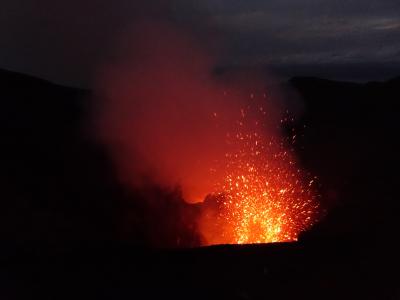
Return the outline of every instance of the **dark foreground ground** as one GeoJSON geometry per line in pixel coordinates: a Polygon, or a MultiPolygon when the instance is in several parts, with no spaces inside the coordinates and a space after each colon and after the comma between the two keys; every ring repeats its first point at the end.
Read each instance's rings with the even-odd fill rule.
{"type": "Polygon", "coordinates": [[[224,246],[181,250],[151,250],[155,246],[176,247],[178,240],[190,245],[196,245],[196,235],[177,222],[177,212],[187,208],[175,201],[173,196],[158,190],[150,192],[156,202],[140,202],[141,194],[127,191],[117,183],[109,158],[102,147],[93,141],[87,131],[91,93],[86,91],[58,86],[42,80],[0,70],[0,299],[7,299],[89,299],[149,299],[153,298],[198,299],[400,299],[399,250],[397,243],[399,236],[399,121],[400,79],[364,84],[336,82],[312,78],[294,78],[288,84],[294,95],[303,101],[303,116],[293,125],[299,136],[296,151],[304,168],[320,177],[322,202],[327,209],[327,216],[310,231],[301,235],[299,243],[249,246],[224,246]],[[162,209],[153,209],[159,199],[165,199],[162,209]]]}
{"type": "Polygon", "coordinates": [[[175,299],[399,299],[400,295],[397,272],[398,268],[393,263],[393,254],[382,250],[383,244],[378,248],[374,248],[367,242],[341,241],[331,242],[242,246],[219,246],[187,250],[153,251],[122,244],[80,246],[74,249],[66,250],[52,249],[49,253],[42,248],[26,247],[8,252],[2,251],[1,292],[2,299],[175,299]]]}

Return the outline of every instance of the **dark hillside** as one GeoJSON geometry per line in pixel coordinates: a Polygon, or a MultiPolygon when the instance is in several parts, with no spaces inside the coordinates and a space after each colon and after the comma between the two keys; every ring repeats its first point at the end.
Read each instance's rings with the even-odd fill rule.
{"type": "Polygon", "coordinates": [[[183,230],[176,211],[189,209],[195,214],[196,208],[180,204],[179,191],[170,193],[157,189],[147,193],[154,201],[145,205],[140,200],[141,194],[128,192],[117,183],[110,161],[103,149],[87,137],[84,123],[90,92],[56,85],[36,78],[0,70],[0,192],[0,232],[1,236],[0,259],[0,298],[5,299],[68,299],[75,298],[116,299],[270,299],[398,299],[400,295],[397,277],[391,273],[398,270],[398,250],[397,246],[399,201],[398,182],[398,151],[400,79],[364,84],[345,83],[312,78],[294,78],[289,82],[304,102],[304,113],[296,131],[301,132],[296,150],[303,165],[320,178],[322,201],[328,209],[324,220],[302,236],[299,243],[244,246],[220,246],[204,248],[165,250],[152,246],[176,247],[198,244],[197,235],[188,228],[183,230]],[[151,211],[159,197],[166,199],[160,211],[151,211]],[[120,226],[121,222],[131,222],[128,228],[120,226]]]}

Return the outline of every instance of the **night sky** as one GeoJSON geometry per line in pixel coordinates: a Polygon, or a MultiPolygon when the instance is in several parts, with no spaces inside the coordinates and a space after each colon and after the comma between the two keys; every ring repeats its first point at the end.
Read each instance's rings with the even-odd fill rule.
{"type": "Polygon", "coordinates": [[[400,0],[1,0],[0,16],[0,299],[186,299],[400,299],[399,219],[400,121],[400,0]],[[234,245],[240,243],[296,241],[292,243],[234,245]]]}
{"type": "Polygon", "coordinates": [[[107,61],[115,42],[138,17],[149,16],[166,18],[180,25],[215,33],[225,45],[221,64],[228,66],[265,66],[285,76],[309,75],[358,80],[383,79],[400,74],[400,0],[349,0],[345,1],[329,0],[214,0],[146,1],[118,0],[114,1],[98,0],[81,1],[19,0],[3,0],[0,15],[0,68],[31,74],[64,84],[84,87],[89,85],[94,73],[101,62],[107,61]]]}

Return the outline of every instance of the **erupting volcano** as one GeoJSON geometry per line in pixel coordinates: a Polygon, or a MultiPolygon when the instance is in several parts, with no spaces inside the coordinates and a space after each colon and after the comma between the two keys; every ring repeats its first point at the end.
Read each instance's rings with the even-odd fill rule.
{"type": "Polygon", "coordinates": [[[97,135],[108,148],[117,168],[121,181],[134,189],[150,184],[168,188],[179,186],[184,200],[200,210],[196,213],[185,213],[186,208],[179,211],[178,219],[195,218],[190,226],[183,222],[182,227],[193,227],[200,236],[203,245],[283,242],[296,240],[300,232],[304,231],[316,221],[318,209],[313,183],[315,179],[301,171],[290,148],[294,138],[285,139],[281,133],[282,104],[279,98],[265,88],[264,80],[256,76],[224,76],[215,72],[215,62],[196,42],[185,34],[169,27],[146,23],[136,27],[135,47],[128,47],[130,54],[119,55],[122,59],[104,68],[99,85],[101,94],[95,112],[97,135]]]}
{"type": "Polygon", "coordinates": [[[315,194],[312,188],[315,178],[304,184],[304,173],[297,167],[292,152],[288,151],[283,139],[279,140],[264,135],[263,123],[259,121],[265,118],[266,112],[262,106],[258,108],[260,117],[256,119],[249,118],[247,113],[251,108],[251,104],[245,109],[241,109],[241,118],[236,123],[236,131],[227,134],[226,141],[235,150],[226,153],[224,161],[222,165],[224,176],[221,182],[216,182],[214,191],[208,200],[215,201],[216,205],[207,207],[199,222],[201,231],[205,239],[205,244],[238,244],[284,242],[297,240],[298,234],[306,229],[314,223],[317,217],[318,207],[315,194]]]}

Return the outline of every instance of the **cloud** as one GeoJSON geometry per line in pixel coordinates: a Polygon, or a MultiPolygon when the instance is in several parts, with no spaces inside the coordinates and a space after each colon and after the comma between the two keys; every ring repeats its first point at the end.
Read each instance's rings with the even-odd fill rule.
{"type": "Polygon", "coordinates": [[[350,0],[346,1],[324,0],[204,0],[200,2],[192,0],[173,0],[141,1],[117,0],[112,2],[104,0],[94,1],[63,0],[59,1],[44,0],[39,3],[33,0],[20,1],[4,0],[0,14],[0,67],[28,73],[67,84],[78,85],[88,85],[93,72],[101,61],[108,59],[109,49],[137,17],[150,15],[156,18],[167,18],[179,23],[183,27],[197,27],[197,32],[218,33],[226,45],[222,63],[231,64],[254,64],[291,62],[295,64],[314,63],[329,63],[333,61],[371,63],[398,61],[400,26],[400,0],[350,0]]]}
{"type": "Polygon", "coordinates": [[[377,3],[369,1],[350,1],[340,4],[336,1],[287,1],[251,1],[244,7],[242,2],[236,1],[234,5],[226,10],[222,10],[221,0],[219,8],[215,7],[216,11],[211,17],[213,23],[218,27],[222,28],[230,38],[232,52],[230,56],[238,64],[274,63],[329,63],[338,61],[343,62],[378,62],[399,61],[397,54],[400,49],[400,45],[396,37],[400,35],[400,3],[393,1],[381,1],[377,3]]]}

